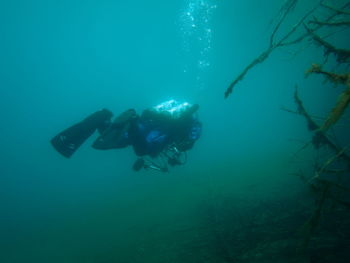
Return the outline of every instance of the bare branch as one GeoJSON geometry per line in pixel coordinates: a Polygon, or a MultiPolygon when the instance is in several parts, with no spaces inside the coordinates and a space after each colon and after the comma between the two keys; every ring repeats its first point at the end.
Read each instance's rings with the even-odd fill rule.
{"type": "Polygon", "coordinates": [[[280,20],[275,27],[270,37],[270,46],[271,48],[274,44],[273,45],[274,40],[274,37],[276,33],[279,29],[281,25],[284,21],[289,13],[294,9],[297,3],[297,0],[290,0],[286,2],[286,4],[282,7],[281,11],[283,11],[283,14],[280,20]]]}
{"type": "Polygon", "coordinates": [[[330,72],[324,71],[323,71],[321,66],[317,64],[312,64],[311,68],[307,70],[305,74],[308,75],[313,73],[325,75],[328,79],[336,84],[341,84],[345,85],[349,87],[350,83],[350,73],[344,74],[338,74],[330,72]]]}
{"type": "MultiPolygon", "coordinates": [[[[331,10],[337,13],[337,14],[341,14],[350,15],[350,12],[349,12],[345,10],[335,8],[322,3],[321,6],[322,6],[331,10]]],[[[349,6],[349,3],[347,3],[345,7],[341,7],[344,8],[345,8],[349,6]]]]}
{"type": "MultiPolygon", "coordinates": [[[[285,107],[281,107],[280,109],[287,112],[294,114],[300,115],[301,114],[297,111],[292,110],[285,107]]],[[[321,117],[313,115],[309,115],[312,119],[316,119],[323,120],[326,118],[322,117],[321,117]]]]}
{"type": "Polygon", "coordinates": [[[295,90],[294,97],[294,98],[297,105],[297,112],[304,116],[307,122],[308,129],[314,132],[314,136],[313,137],[312,142],[316,149],[317,148],[318,148],[322,145],[326,145],[335,152],[338,153],[342,153],[338,156],[340,157],[349,164],[350,164],[350,156],[347,155],[345,151],[342,151],[343,149],[339,147],[334,143],[330,140],[326,134],[321,128],[310,116],[305,109],[301,100],[298,94],[297,85],[295,90]]]}
{"type": "Polygon", "coordinates": [[[343,114],[350,103],[350,73],[346,74],[338,74],[330,72],[322,71],[321,66],[317,65],[318,64],[313,64],[311,68],[307,71],[307,74],[313,73],[325,75],[329,80],[337,84],[342,84],[347,86],[347,89],[343,92],[342,92],[338,98],[337,102],[332,110],[323,124],[320,128],[321,131],[325,132],[339,120],[343,114]]]}
{"type": "MultiPolygon", "coordinates": [[[[310,33],[306,32],[299,37],[292,41],[283,43],[283,46],[286,46],[295,44],[300,42],[306,38],[309,34],[310,33]]],[[[326,22],[330,21],[340,13],[335,12],[335,13],[331,15],[325,20],[326,22]]],[[[318,25],[313,29],[310,30],[313,32],[315,32],[322,27],[322,25],[318,25]]],[[[347,3],[340,8],[345,8],[349,6],[350,6],[350,2],[347,3]]],[[[323,5],[322,0],[320,3],[321,7],[323,5]]]]}
{"type": "Polygon", "coordinates": [[[311,30],[306,26],[305,27],[308,32],[312,37],[313,40],[320,45],[324,47],[325,51],[325,56],[327,56],[332,53],[333,54],[335,55],[338,63],[345,63],[349,62],[350,56],[350,50],[345,49],[341,49],[337,48],[323,39],[319,36],[317,35],[311,30]]]}
{"type": "Polygon", "coordinates": [[[319,125],[312,119],[305,109],[303,105],[302,101],[299,96],[298,93],[298,88],[296,85],[295,89],[294,98],[295,102],[297,105],[297,112],[302,115],[306,118],[307,124],[309,130],[314,131],[318,129],[319,129],[319,125]]]}
{"type": "Polygon", "coordinates": [[[283,37],[279,40],[277,44],[273,43],[275,33],[277,32],[281,24],[285,19],[286,17],[293,8],[292,9],[293,5],[292,3],[286,10],[283,16],[280,21],[276,26],[271,35],[269,48],[263,52],[247,66],[246,67],[236,78],[229,86],[226,90],[224,96],[226,98],[232,93],[233,89],[238,82],[241,81],[251,68],[265,61],[273,50],[278,47],[285,45],[286,45],[286,43],[282,43],[289,38],[304,21],[308,16],[316,10],[319,5],[323,3],[324,0],[320,0],[319,4],[313,8],[313,9],[306,13],[296,25],[283,37]]]}
{"type": "Polygon", "coordinates": [[[269,47],[266,51],[263,52],[255,59],[238,75],[234,81],[230,84],[225,93],[225,98],[227,98],[232,92],[234,87],[238,82],[242,80],[249,70],[258,64],[259,64],[266,60],[267,58],[273,50],[274,50],[276,46],[271,46],[273,47],[269,47]]]}
{"type": "Polygon", "coordinates": [[[297,29],[300,26],[304,23],[305,19],[311,15],[318,7],[319,6],[315,6],[315,7],[305,14],[293,28],[281,39],[277,45],[280,46],[284,46],[288,44],[286,43],[284,43],[297,29]]]}
{"type": "Polygon", "coordinates": [[[341,26],[348,26],[350,25],[350,21],[343,21],[333,22],[329,22],[319,21],[315,19],[316,20],[310,21],[309,20],[308,24],[314,24],[324,26],[336,26],[334,27],[341,26]]]}

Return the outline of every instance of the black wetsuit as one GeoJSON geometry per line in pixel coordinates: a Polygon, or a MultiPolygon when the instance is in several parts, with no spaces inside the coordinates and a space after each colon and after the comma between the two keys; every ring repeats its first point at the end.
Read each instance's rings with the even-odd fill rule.
{"type": "Polygon", "coordinates": [[[63,131],[54,137],[51,142],[55,149],[65,157],[70,158],[73,154],[83,143],[88,138],[98,129],[100,135],[94,142],[92,147],[101,150],[123,148],[131,144],[137,156],[149,155],[155,157],[169,145],[175,143],[180,151],[184,151],[189,150],[200,136],[201,128],[201,124],[193,114],[198,108],[197,106],[193,111],[183,115],[181,118],[175,120],[160,114],[156,114],[149,110],[145,110],[140,117],[136,114],[135,110],[131,109],[120,114],[112,123],[111,119],[113,115],[111,111],[105,109],[95,112],[80,122],[63,131]]]}

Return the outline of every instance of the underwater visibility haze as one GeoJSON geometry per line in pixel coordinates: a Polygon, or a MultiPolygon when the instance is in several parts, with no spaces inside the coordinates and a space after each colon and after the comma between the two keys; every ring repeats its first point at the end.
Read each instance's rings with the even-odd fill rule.
{"type": "Polygon", "coordinates": [[[307,0],[236,1],[228,0],[122,1],[100,0],[76,1],[13,0],[0,2],[0,111],[2,120],[0,142],[0,262],[5,263],[81,263],[89,263],[244,262],[350,262],[349,142],[350,62],[349,40],[350,3],[342,0],[307,0]],[[137,113],[171,99],[199,104],[198,117],[203,126],[201,136],[192,149],[187,152],[187,162],[183,165],[171,167],[168,173],[150,170],[133,171],[132,167],[137,157],[131,148],[103,151],[94,150],[91,145],[97,136],[90,137],[69,160],[56,152],[50,143],[53,136],[96,111],[106,107],[117,115],[128,109],[135,109],[137,113]]]}

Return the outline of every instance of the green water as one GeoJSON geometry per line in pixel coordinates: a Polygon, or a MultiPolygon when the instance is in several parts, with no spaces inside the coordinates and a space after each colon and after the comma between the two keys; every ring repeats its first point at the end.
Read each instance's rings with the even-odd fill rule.
{"type": "MultiPolygon", "coordinates": [[[[310,249],[299,253],[298,248],[303,239],[302,227],[312,214],[316,197],[293,173],[303,169],[312,173],[315,160],[328,158],[325,151],[317,151],[311,146],[294,156],[312,137],[302,116],[282,111],[281,107],[296,109],[293,97],[296,83],[306,107],[316,116],[327,116],[340,92],[318,75],[304,79],[304,72],[313,63],[323,63],[323,49],[305,41],[288,49],[278,49],[262,64],[252,69],[225,101],[224,94],[227,87],[243,68],[267,48],[272,30],[284,1],[181,0],[171,1],[119,1],[101,0],[75,1],[14,0],[0,2],[0,108],[2,123],[0,137],[0,262],[5,263],[75,263],[202,262],[349,262],[349,211],[342,209],[327,210],[310,249]],[[131,168],[136,158],[132,149],[97,151],[89,147],[95,137],[88,140],[69,161],[54,151],[49,142],[56,133],[101,108],[107,108],[117,113],[133,107],[139,112],[170,98],[184,100],[200,104],[199,117],[203,125],[203,134],[189,154],[186,165],[172,168],[167,174],[150,171],[133,172],[131,168]]],[[[307,11],[319,1],[299,1],[292,14],[281,28],[277,37],[281,36],[307,11]]],[[[335,135],[341,145],[349,144],[348,110],[335,135]]],[[[349,47],[348,33],[331,39],[343,48],[349,47]]],[[[347,1],[328,1],[338,7],[347,1]]]]}

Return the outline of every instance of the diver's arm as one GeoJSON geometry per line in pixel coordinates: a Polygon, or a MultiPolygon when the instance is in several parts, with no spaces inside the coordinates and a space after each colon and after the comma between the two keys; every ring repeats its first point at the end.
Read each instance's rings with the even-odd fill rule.
{"type": "Polygon", "coordinates": [[[197,121],[199,120],[194,119],[190,127],[183,138],[177,142],[177,146],[180,151],[185,151],[189,150],[193,147],[195,143],[199,138],[201,134],[202,126],[201,122],[197,121]]]}

